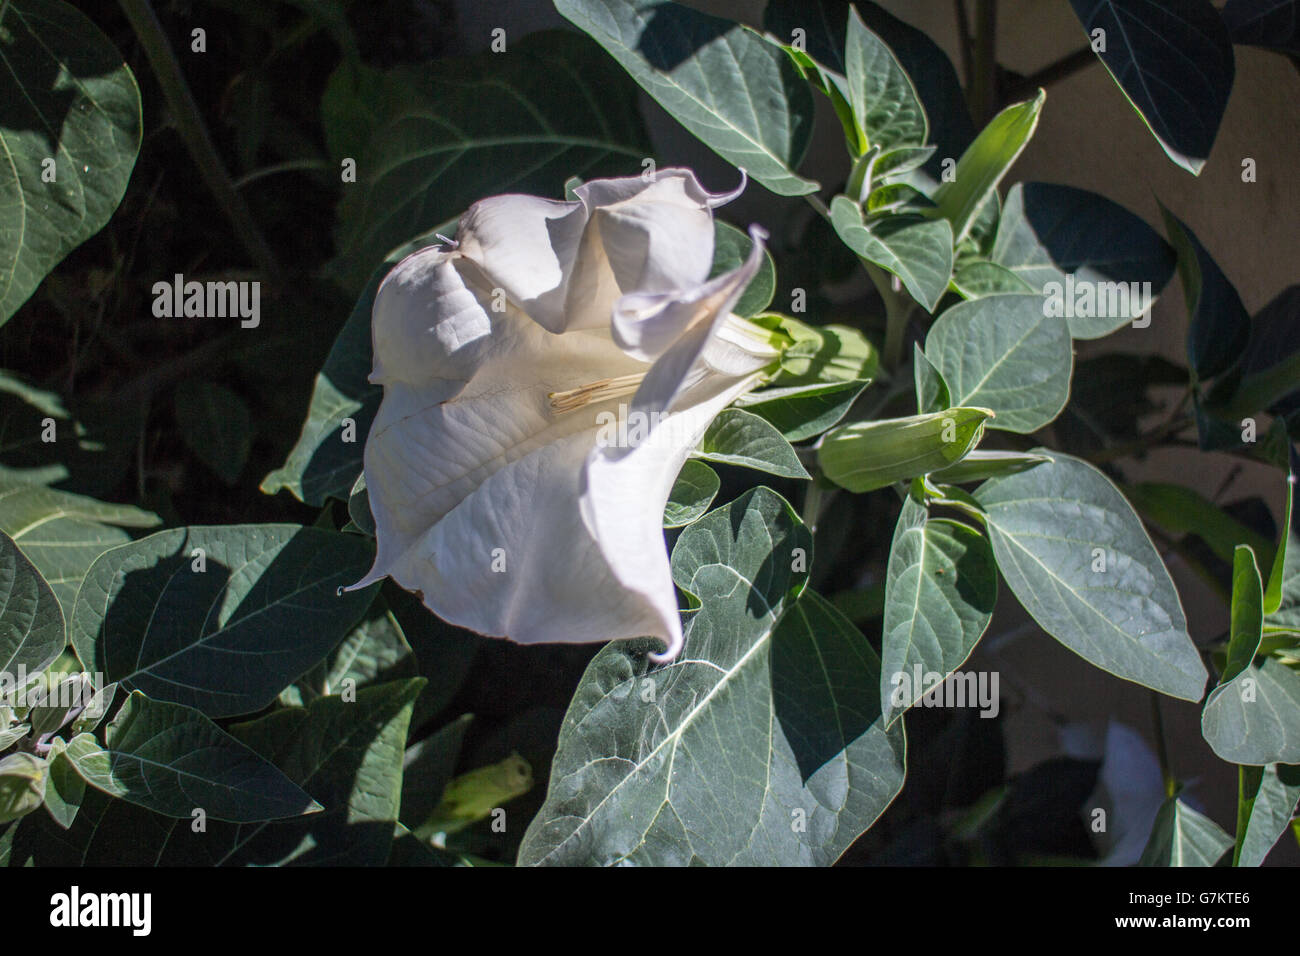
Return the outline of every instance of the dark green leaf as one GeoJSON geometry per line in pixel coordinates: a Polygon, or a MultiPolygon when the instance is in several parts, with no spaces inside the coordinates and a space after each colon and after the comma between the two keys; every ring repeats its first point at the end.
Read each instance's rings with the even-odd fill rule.
{"type": "Polygon", "coordinates": [[[19,682],[21,672],[31,679],[39,675],[57,659],[67,644],[64,617],[54,593],[39,572],[7,534],[0,533],[0,675],[7,675],[9,683],[19,682]]]}
{"type": "Polygon", "coordinates": [[[175,411],[181,437],[200,460],[214,471],[228,484],[236,484],[249,456],[253,434],[251,417],[246,402],[235,393],[224,387],[210,382],[186,380],[178,386],[175,396],[175,411]]]}
{"type": "MultiPolygon", "coordinates": [[[[709,279],[738,268],[747,258],[752,248],[753,241],[746,233],[720,220],[714,220],[715,236],[714,259],[709,279]]],[[[751,317],[764,311],[771,302],[776,288],[776,272],[770,253],[765,253],[759,271],[745,289],[732,311],[740,317],[751,317]]]]}
{"type": "Polygon", "coordinates": [[[1152,834],[1138,862],[1138,866],[1159,867],[1213,867],[1233,844],[1233,840],[1214,821],[1194,810],[1177,797],[1171,797],[1162,806],[1156,818],[1152,834]]]}
{"type": "Polygon", "coordinates": [[[0,324],[7,320],[29,297],[49,271],[73,249],[105,226],[124,194],[139,149],[142,128],[140,96],[133,74],[111,42],[83,13],[61,0],[13,0],[5,5],[0,54],[6,67],[0,79],[0,149],[5,157],[0,176],[0,324]]]}
{"type": "Polygon", "coordinates": [[[1066,311],[1072,337],[1083,339],[1098,338],[1139,317],[1173,275],[1175,253],[1144,220],[1102,195],[1064,185],[1032,182],[1015,184],[1007,194],[992,254],[993,261],[1016,274],[1034,292],[1046,294],[1049,283],[1058,283],[1064,292],[1067,274],[1075,277],[1074,288],[1092,285],[1095,298],[1094,315],[1081,315],[1077,309],[1066,311]],[[1102,308],[1102,303],[1119,302],[1116,283],[1150,283],[1150,291],[1144,294],[1141,286],[1123,296],[1129,309],[1102,308]]]}
{"type": "Polygon", "coordinates": [[[111,550],[94,562],[79,593],[71,627],[73,645],[87,669],[157,698],[193,706],[214,717],[251,713],[273,701],[278,692],[334,649],[371,601],[374,588],[340,595],[339,589],[360,579],[373,560],[372,544],[359,536],[288,525],[237,525],[172,529],[111,550]]]}
{"type": "Polygon", "coordinates": [[[197,711],[181,705],[155,701],[136,691],[128,698],[108,728],[105,748],[87,733],[71,740],[64,754],[88,784],[109,794],[170,817],[188,819],[199,809],[210,820],[243,823],[277,819],[317,812],[321,806],[276,768],[197,711]]]}
{"type": "Polygon", "coordinates": [[[797,442],[816,436],[838,423],[850,409],[857,398],[870,383],[866,381],[845,382],[768,388],[743,396],[736,404],[762,417],[774,425],[789,442],[797,442]]]}

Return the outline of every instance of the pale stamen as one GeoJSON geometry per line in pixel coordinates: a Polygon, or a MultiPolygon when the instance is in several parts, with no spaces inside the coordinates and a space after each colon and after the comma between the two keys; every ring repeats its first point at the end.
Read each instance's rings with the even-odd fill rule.
{"type": "Polygon", "coordinates": [[[552,410],[558,413],[570,412],[592,403],[635,393],[645,374],[632,374],[618,377],[602,379],[568,390],[549,393],[548,398],[552,410]]]}

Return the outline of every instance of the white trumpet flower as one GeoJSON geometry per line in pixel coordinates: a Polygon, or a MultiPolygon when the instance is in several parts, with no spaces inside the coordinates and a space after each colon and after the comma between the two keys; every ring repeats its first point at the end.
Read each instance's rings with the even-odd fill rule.
{"type": "Polygon", "coordinates": [[[762,262],[764,233],[753,227],[754,248],[740,268],[709,280],[714,240],[712,207],[733,197],[707,194],[689,170],[668,169],[647,177],[592,181],[578,188],[572,203],[511,194],[477,202],[461,219],[454,248],[427,248],[404,259],[382,282],[373,310],[374,381],[385,393],[365,446],[364,469],[378,539],[376,564],[356,588],[388,575],[452,624],[521,642],[587,642],[654,636],[667,646],[659,661],[674,658],[682,645],[682,630],[662,527],[664,507],[677,473],[715,416],[734,399],[761,383],[780,355],[767,331],[730,313],[762,262]]]}

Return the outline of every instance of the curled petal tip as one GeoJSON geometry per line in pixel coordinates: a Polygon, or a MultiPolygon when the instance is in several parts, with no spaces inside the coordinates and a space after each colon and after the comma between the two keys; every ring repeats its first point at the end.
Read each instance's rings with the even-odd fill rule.
{"type": "Polygon", "coordinates": [[[750,237],[754,242],[759,243],[767,241],[771,236],[764,227],[758,224],[751,224],[748,229],[748,233],[750,237]]]}
{"type": "Polygon", "coordinates": [[[748,179],[746,170],[742,167],[738,167],[741,177],[741,181],[738,187],[732,191],[720,194],[710,195],[707,201],[707,205],[712,209],[729,203],[741,195],[747,186],[748,179]]]}
{"type": "Polygon", "coordinates": [[[668,643],[666,649],[661,652],[651,652],[647,655],[650,662],[658,665],[670,663],[676,659],[680,653],[683,645],[683,640],[679,637],[668,643]]]}

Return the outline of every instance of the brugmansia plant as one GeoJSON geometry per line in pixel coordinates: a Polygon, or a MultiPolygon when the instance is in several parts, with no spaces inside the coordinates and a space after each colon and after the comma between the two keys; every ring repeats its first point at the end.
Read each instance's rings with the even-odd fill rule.
{"type": "MultiPolygon", "coordinates": [[[[1300,796],[1300,513],[1293,504],[1300,419],[1300,295],[1293,286],[1253,317],[1200,238],[1163,206],[1164,236],[1111,199],[1072,186],[1006,180],[1051,103],[1044,89],[1000,75],[989,35],[979,34],[965,84],[933,41],[873,3],[768,1],[761,26],[744,26],[668,0],[554,0],[575,31],[539,33],[491,53],[381,71],[362,58],[347,18],[311,4],[298,30],[325,32],[343,51],[320,102],[327,155],[284,165],[343,171],[334,260],[321,271],[357,297],[315,380],[300,437],[260,490],[291,493],[306,523],[185,524],[157,499],[107,504],[130,462],[101,488],[115,445],[57,395],[13,374],[0,380],[12,444],[0,448],[0,858],[9,864],[826,865],[845,859],[1020,862],[1104,857],[1093,812],[1098,765],[1071,766],[1073,801],[1042,813],[1085,834],[1068,849],[1011,830],[1040,777],[974,774],[930,812],[896,801],[910,774],[968,765],[1000,706],[996,674],[961,672],[990,628],[1003,586],[1032,624],[1088,664],[1161,697],[1200,704],[1203,740],[1240,775],[1235,834],[1200,812],[1160,745],[1159,792],[1129,863],[1258,865],[1289,828],[1300,796]],[[1267,464],[1287,491],[1281,526],[1215,504],[1179,484],[1126,482],[1121,463],[1163,443],[1267,464]],[[1151,304],[1177,273],[1187,304],[1186,367],[1124,354],[1077,360],[1075,343],[1149,325],[1151,304]],[[637,107],[640,90],[734,170],[734,191],[712,193],[690,167],[655,161],[637,107]],[[1220,640],[1194,640],[1165,556],[1174,553],[1223,596],[1232,623],[1220,640]],[[838,121],[845,152],[834,182],[816,183],[804,171],[818,97],[838,121]],[[727,223],[732,201],[758,189],[784,198],[785,218],[727,223]],[[838,307],[827,291],[854,274],[872,287],[861,308],[838,307]],[[1154,429],[1139,426],[1159,385],[1178,394],[1154,429]],[[482,735],[473,709],[505,700],[482,735]],[[916,820],[938,833],[916,848],[916,820]]],[[[123,197],[141,142],[140,92],[111,40],[63,0],[13,0],[0,6],[0,47],[11,66],[0,138],[13,161],[0,178],[0,317],[12,317],[63,257],[107,222],[123,197]],[[78,80],[64,94],[51,70],[78,80]]],[[[1083,65],[1099,58],[1172,161],[1194,175],[1204,167],[1232,84],[1234,42],[1297,49],[1294,2],[1077,2],[1083,65]]],[[[185,447],[230,486],[246,471],[258,425],[243,397],[215,381],[184,380],[174,396],[185,447]]],[[[147,2],[124,0],[122,7],[205,181],[237,228],[252,221],[193,109],[182,71],[147,2]]],[[[266,242],[243,236],[269,283],[276,262],[266,242]]],[[[165,276],[166,295],[189,317],[190,286],[165,276]]]]}

